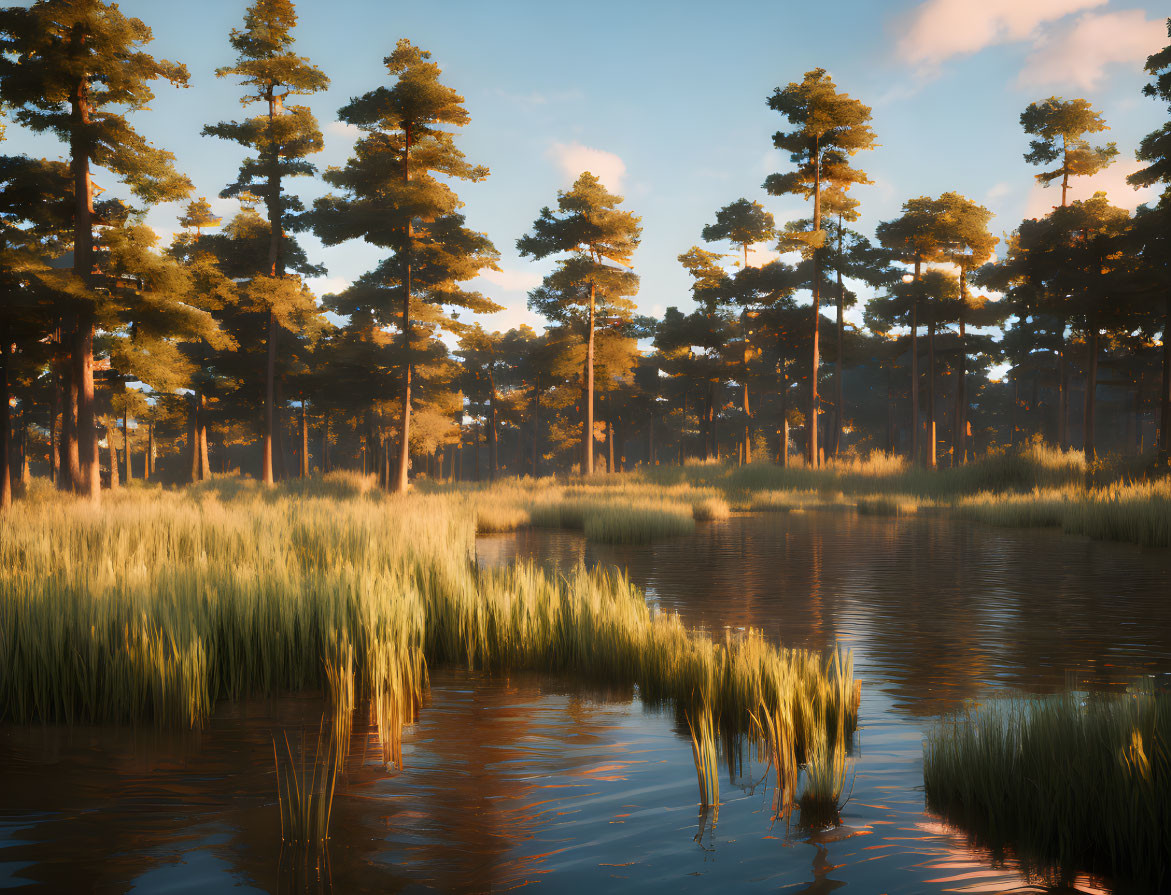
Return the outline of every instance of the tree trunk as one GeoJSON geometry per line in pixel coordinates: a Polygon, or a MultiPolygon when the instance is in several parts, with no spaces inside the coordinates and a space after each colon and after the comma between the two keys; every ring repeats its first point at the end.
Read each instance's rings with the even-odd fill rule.
{"type": "Polygon", "coordinates": [[[535,479],[538,475],[539,449],[540,409],[540,382],[539,371],[535,375],[533,398],[533,422],[532,465],[532,474],[535,479]]]}
{"type": "Polygon", "coordinates": [[[480,423],[477,422],[474,429],[473,438],[473,453],[474,481],[479,482],[480,478],[479,447],[481,435],[480,430],[480,423]]]}
{"type": "Polygon", "coordinates": [[[653,412],[648,421],[648,441],[647,456],[648,466],[652,466],[657,465],[655,459],[654,418],[653,412]]]}
{"type": "Polygon", "coordinates": [[[1065,323],[1064,319],[1060,321],[1061,325],[1059,350],[1058,409],[1058,444],[1063,451],[1069,448],[1068,425],[1069,412],[1068,407],[1069,373],[1065,334],[1065,323]]]}
{"type": "MultiPolygon", "coordinates": [[[[810,375],[810,406],[807,424],[809,463],[812,468],[817,468],[819,464],[819,450],[818,437],[820,404],[818,387],[819,361],[821,258],[820,249],[814,248],[813,254],[812,315],[812,361],[810,375]]],[[[821,195],[820,146],[814,149],[814,171],[815,175],[814,190],[813,230],[816,234],[821,228],[821,195]]]]}
{"type": "MultiPolygon", "coordinates": [[[[90,170],[89,143],[90,110],[87,73],[81,72],[73,88],[70,113],[70,149],[74,194],[74,220],[73,271],[83,289],[88,291],[92,284],[93,262],[93,187],[90,170]]],[[[73,479],[75,489],[94,500],[100,500],[100,470],[94,413],[93,344],[95,326],[92,307],[87,306],[78,313],[73,349],[74,378],[77,385],[77,420],[79,475],[73,479]]],[[[85,41],[79,30],[74,39],[85,41]]]]}
{"type": "Polygon", "coordinates": [[[80,320],[75,345],[75,374],[78,381],[77,405],[78,409],[78,452],[80,468],[81,493],[96,501],[100,499],[100,477],[99,440],[97,435],[94,411],[93,344],[95,328],[92,315],[87,311],[80,320]]]}
{"type": "Polygon", "coordinates": [[[1083,451],[1088,464],[1096,459],[1095,440],[1096,393],[1097,379],[1099,332],[1097,322],[1092,322],[1089,341],[1089,355],[1086,379],[1083,451]]]}
{"type": "Polygon", "coordinates": [[[838,245],[837,249],[838,259],[836,275],[837,285],[836,320],[836,347],[834,413],[830,452],[835,459],[840,451],[844,414],[844,293],[844,287],[841,270],[842,258],[843,220],[840,214],[838,220],[838,245]]]}
{"type": "Polygon", "coordinates": [[[612,416],[607,406],[607,418],[606,423],[607,431],[608,453],[607,471],[612,474],[615,470],[614,431],[612,416]]]}
{"type": "Polygon", "coordinates": [[[323,412],[322,419],[322,453],[321,468],[323,475],[332,471],[332,463],[330,449],[329,424],[329,418],[328,413],[323,412]]]}
{"type": "Polygon", "coordinates": [[[275,386],[275,371],[277,351],[278,325],[275,315],[270,311],[268,317],[267,344],[265,376],[264,430],[262,438],[262,483],[268,487],[274,484],[273,441],[275,430],[274,396],[275,386]]]}
{"type": "Polygon", "coordinates": [[[704,462],[710,461],[713,454],[713,444],[715,436],[714,429],[714,395],[715,383],[710,381],[704,407],[704,462]]]}
{"type": "Polygon", "coordinates": [[[50,412],[49,429],[50,443],[49,447],[50,479],[55,485],[59,482],[60,474],[60,458],[59,417],[62,394],[62,388],[59,374],[54,365],[52,369],[52,402],[50,412]]]}
{"type": "Polygon", "coordinates": [[[684,467],[686,458],[685,451],[685,436],[687,403],[687,397],[685,387],[681,395],[681,415],[679,437],[679,463],[680,467],[684,467]]]}
{"type": "Polygon", "coordinates": [[[1164,329],[1162,335],[1162,376],[1160,388],[1160,428],[1158,438],[1159,463],[1163,466],[1171,465],[1171,291],[1166,297],[1164,329]]]}
{"type": "Polygon", "coordinates": [[[593,449],[594,407],[593,403],[594,393],[595,327],[596,285],[591,280],[588,320],[587,348],[583,378],[585,384],[583,430],[583,464],[582,471],[584,475],[592,475],[594,462],[593,449]]]}
{"type": "Polygon", "coordinates": [[[1010,412],[1010,447],[1015,448],[1017,441],[1017,433],[1018,427],[1017,423],[1019,400],[1019,381],[1018,370],[1014,369],[1012,372],[1012,400],[1010,412]]]}
{"type": "Polygon", "coordinates": [[[199,413],[198,392],[193,392],[189,397],[188,440],[188,448],[190,456],[190,469],[189,476],[191,484],[202,480],[200,465],[199,430],[198,417],[199,413]]]}
{"type": "Polygon", "coordinates": [[[788,386],[787,367],[782,363],[782,380],[780,400],[781,412],[781,428],[779,458],[781,467],[786,469],[789,464],[789,440],[790,434],[789,421],[787,412],[788,386]]]}
{"type": "Polygon", "coordinates": [[[283,381],[278,378],[275,383],[275,399],[273,408],[274,420],[274,472],[277,479],[284,480],[289,477],[286,447],[286,435],[283,417],[285,409],[285,400],[283,392],[283,381]]]}
{"type": "Polygon", "coordinates": [[[489,475],[490,481],[495,481],[499,468],[499,455],[497,413],[497,398],[493,372],[489,368],[488,377],[490,390],[489,399],[488,431],[489,453],[489,475]]]}
{"type": "Polygon", "coordinates": [[[915,290],[912,302],[911,341],[911,356],[910,360],[911,376],[911,463],[917,465],[921,462],[920,447],[918,347],[918,315],[919,297],[918,288],[921,272],[921,257],[916,254],[914,269],[915,290]]]}
{"type": "Polygon", "coordinates": [[[115,436],[116,428],[109,425],[106,429],[107,448],[108,452],[109,480],[110,490],[116,490],[120,487],[119,476],[119,460],[116,445],[116,440],[115,436]]]}
{"type": "Polygon", "coordinates": [[[10,403],[10,388],[9,375],[11,347],[7,330],[0,332],[0,511],[6,510],[12,505],[12,494],[10,464],[11,422],[10,403]]]}
{"type": "Polygon", "coordinates": [[[299,474],[301,478],[307,478],[309,474],[309,454],[308,447],[309,443],[306,401],[303,395],[301,396],[300,419],[300,432],[301,438],[300,451],[299,474]]]}
{"type": "Polygon", "coordinates": [[[80,468],[80,451],[78,435],[78,379],[75,368],[71,365],[68,371],[66,397],[62,418],[63,472],[61,486],[67,490],[80,491],[82,483],[80,468]]]}
{"type": "Polygon", "coordinates": [[[886,379],[887,391],[887,452],[893,454],[895,447],[895,411],[893,391],[893,364],[887,366],[887,375],[886,379]]]}
{"type": "Polygon", "coordinates": [[[966,411],[967,407],[966,390],[966,323],[962,315],[959,321],[959,345],[956,390],[955,435],[954,439],[955,449],[953,462],[961,464],[966,462],[967,445],[966,440],[966,411]]]}
{"type": "Polygon", "coordinates": [[[936,325],[933,307],[928,332],[929,347],[927,399],[928,409],[927,434],[928,441],[927,450],[927,467],[935,470],[937,458],[937,441],[935,411],[935,333],[936,325]]]}
{"type": "Polygon", "coordinates": [[[144,479],[149,479],[154,477],[155,473],[155,453],[154,422],[148,423],[146,461],[144,479]]]}
{"type": "Polygon", "coordinates": [[[124,410],[123,417],[123,444],[125,468],[125,479],[127,483],[132,482],[132,455],[129,431],[129,420],[128,411],[124,410]]]}

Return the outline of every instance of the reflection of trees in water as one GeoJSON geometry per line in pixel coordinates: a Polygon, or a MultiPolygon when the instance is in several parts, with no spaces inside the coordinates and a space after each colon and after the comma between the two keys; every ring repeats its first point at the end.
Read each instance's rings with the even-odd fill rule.
{"type": "Polygon", "coordinates": [[[789,646],[824,649],[840,639],[856,648],[860,672],[887,692],[900,712],[923,717],[949,711],[997,686],[1042,692],[1061,688],[1070,669],[1082,683],[1095,686],[1122,685],[1138,674],[1166,667],[1171,655],[1171,552],[1089,541],[1050,531],[994,529],[958,521],[929,511],[914,519],[863,518],[850,511],[818,510],[795,514],[762,514],[699,527],[695,535],[643,547],[588,546],[576,535],[530,531],[516,542],[519,555],[541,559],[550,537],[562,562],[571,553],[570,540],[581,545],[590,561],[625,567],[635,582],[652,590],[664,608],[679,610],[689,622],[717,630],[755,626],[789,646]]]}
{"type": "Polygon", "coordinates": [[[607,736],[606,707],[594,698],[630,703],[630,690],[594,694],[568,688],[553,696],[527,677],[510,682],[436,671],[432,699],[411,735],[405,773],[387,777],[375,746],[362,755],[374,735],[358,708],[352,754],[334,800],[329,865],[281,847],[272,765],[272,730],[317,727],[322,705],[317,698],[285,698],[261,705],[223,706],[203,734],[160,738],[148,749],[128,730],[5,729],[0,740],[0,758],[13,772],[0,814],[26,813],[11,841],[0,840],[3,861],[29,863],[18,874],[52,891],[119,891],[169,867],[185,885],[196,885],[204,873],[208,890],[242,879],[267,891],[312,892],[380,890],[422,883],[446,890],[480,891],[522,884],[538,872],[545,854],[522,854],[554,806],[566,807],[606,778],[604,768],[622,766],[621,746],[607,736]]]}

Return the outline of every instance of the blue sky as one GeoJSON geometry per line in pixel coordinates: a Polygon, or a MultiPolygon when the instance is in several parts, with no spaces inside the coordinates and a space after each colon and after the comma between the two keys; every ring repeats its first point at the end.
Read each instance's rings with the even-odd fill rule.
{"type": "MultiPolygon", "coordinates": [[[[1118,163],[1074,196],[1105,188],[1115,203],[1131,207],[1149,197],[1122,185],[1139,139],[1165,120],[1166,109],[1140,94],[1145,57],[1166,43],[1163,4],[1125,0],[842,0],[830,7],[804,2],[547,2],[300,0],[298,48],[333,79],[329,91],[308,99],[325,132],[326,148],[316,159],[320,167],[343,163],[354,138],[335,118],[343,102],[386,81],[382,60],[402,36],[433,52],[446,82],[464,94],[472,120],[459,139],[468,159],[491,168],[487,181],[459,187],[470,226],[487,232],[501,252],[501,271],[477,285],[507,310],[484,322],[493,328],[538,322],[525,308],[525,294],[547,268],[517,257],[514,244],[540,210],[586,166],[620,192],[643,221],[644,237],[634,265],[643,282],[637,302],[647,314],[688,304],[688,279],[676,261],[721,206],[742,196],[762,202],[782,222],[808,213],[798,200],[767,197],[760,187],[767,173],[788,168],[787,158],[771,149],[771,134],[784,124],[764,103],[771,90],[818,66],[828,69],[841,89],[872,106],[879,148],[855,158],[875,183],[853,191],[862,204],[859,229],[869,233],[911,196],[957,190],[993,209],[995,233],[1011,231],[1024,215],[1044,213],[1059,197],[1034,185],[1017,117],[1028,102],[1053,95],[1089,98],[1106,117],[1120,152],[1118,163]]],[[[231,79],[215,79],[213,69],[233,61],[226,34],[243,20],[244,0],[206,0],[198,4],[121,0],[122,11],[142,18],[155,32],[151,53],[187,64],[192,85],[184,91],[161,86],[153,109],[135,115],[135,124],[150,140],[172,151],[200,194],[213,198],[234,176],[242,153],[234,145],[199,136],[204,124],[248,114],[231,79]]],[[[318,292],[338,290],[372,264],[378,254],[358,243],[324,250],[309,236],[306,248],[329,268],[329,277],[311,284],[318,292]]],[[[59,157],[62,146],[9,127],[6,151],[59,157]]],[[[148,221],[166,235],[174,226],[175,207],[153,209],[148,221]]],[[[319,180],[293,182],[306,201],[325,191],[319,180]]],[[[217,212],[230,215],[233,203],[216,199],[217,212]]]]}

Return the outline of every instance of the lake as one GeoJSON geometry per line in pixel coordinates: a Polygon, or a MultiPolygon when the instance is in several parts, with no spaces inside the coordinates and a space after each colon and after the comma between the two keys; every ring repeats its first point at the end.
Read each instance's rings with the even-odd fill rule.
{"type": "MultiPolygon", "coordinates": [[[[483,565],[522,561],[567,569],[579,562],[623,568],[652,602],[714,632],[753,626],[790,647],[850,647],[863,688],[851,796],[837,828],[812,830],[773,820],[765,767],[747,760],[731,780],[725,768],[719,812],[700,813],[689,741],[670,711],[642,706],[636,691],[602,691],[544,675],[493,677],[451,668],[432,669],[429,700],[405,739],[403,772],[385,770],[371,728],[358,721],[334,806],[328,862],[308,867],[281,849],[273,773],[273,733],[315,737],[323,702],[313,694],[221,705],[203,731],[178,734],[115,728],[0,725],[0,887],[28,886],[46,891],[203,891],[231,886],[269,891],[449,890],[484,891],[536,885],[562,892],[731,889],[800,892],[1020,892],[1025,883],[1011,861],[987,854],[925,810],[921,776],[922,736],[936,719],[995,693],[1121,688],[1139,675],[1171,673],[1171,552],[1092,542],[1048,531],[991,529],[933,514],[896,520],[827,511],[745,516],[699,526],[693,535],[641,548],[593,545],[571,532],[530,530],[478,539],[476,560],[483,565]]],[[[1083,879],[1079,891],[1104,890],[1083,879]]]]}

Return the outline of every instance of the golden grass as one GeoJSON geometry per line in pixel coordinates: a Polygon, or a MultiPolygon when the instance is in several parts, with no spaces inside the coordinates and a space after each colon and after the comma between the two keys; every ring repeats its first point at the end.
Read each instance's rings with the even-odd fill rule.
{"type": "MultiPolygon", "coordinates": [[[[123,490],[98,506],[72,499],[21,502],[0,520],[0,715],[8,721],[135,722],[152,719],[157,725],[200,726],[220,699],[311,688],[325,691],[334,707],[334,740],[344,744],[357,695],[368,699],[387,765],[402,767],[401,728],[415,719],[426,684],[428,663],[454,662],[476,668],[552,671],[602,683],[638,684],[643,700],[710,712],[724,731],[747,731],[750,711],[776,710],[783,700],[809,708],[793,713],[791,736],[799,755],[818,734],[817,726],[852,731],[857,715],[852,669],[834,657],[780,648],[753,631],[714,638],[685,626],[676,615],[654,610],[623,576],[579,568],[561,576],[527,566],[478,570],[473,557],[477,507],[495,492],[483,488],[388,498],[359,485],[313,480],[268,490],[242,479],[220,478],[180,492],[123,490]]],[[[651,509],[681,527],[693,525],[691,503],[673,499],[651,509]]],[[[562,509],[589,520],[581,495],[573,495],[562,509]]],[[[505,484],[502,500],[525,488],[505,484]]],[[[617,503],[614,518],[634,518],[617,503]]]]}
{"type": "Polygon", "coordinates": [[[721,521],[730,518],[731,509],[727,501],[722,498],[713,496],[703,498],[692,504],[692,516],[697,521],[721,521]]]}

